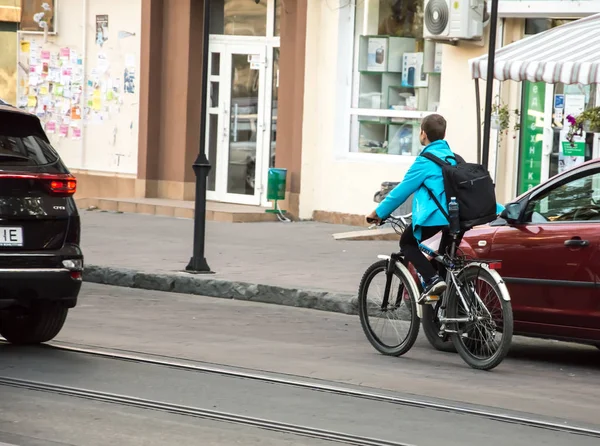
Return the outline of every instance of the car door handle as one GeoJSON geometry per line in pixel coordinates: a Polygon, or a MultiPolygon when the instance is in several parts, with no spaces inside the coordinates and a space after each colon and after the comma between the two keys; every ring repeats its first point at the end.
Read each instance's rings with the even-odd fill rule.
{"type": "Polygon", "coordinates": [[[568,247],[585,247],[589,246],[589,241],[587,240],[575,239],[571,239],[564,242],[564,245],[568,247]]]}

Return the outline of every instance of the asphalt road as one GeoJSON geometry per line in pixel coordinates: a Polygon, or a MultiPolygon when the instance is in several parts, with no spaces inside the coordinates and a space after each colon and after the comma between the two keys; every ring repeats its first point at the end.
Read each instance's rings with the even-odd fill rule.
{"type": "MultiPolygon", "coordinates": [[[[36,348],[13,348],[4,346],[0,375],[4,378],[14,378],[109,393],[188,407],[214,410],[244,416],[368,437],[414,445],[435,445],[443,443],[452,446],[475,444],[504,445],[508,437],[514,446],[528,446],[533,443],[560,446],[565,444],[596,445],[598,439],[540,429],[445,412],[391,404],[348,396],[332,394],[253,380],[175,369],[168,367],[102,358],[77,353],[36,348]],[[452,431],[458,431],[456,435],[447,436],[452,431]]],[[[45,400],[49,410],[56,417],[55,426],[74,427],[73,417],[68,414],[76,410],[81,413],[74,418],[89,417],[89,403],[69,402],[59,395],[58,402],[53,397],[45,400]],[[61,410],[50,407],[55,401],[61,410]]],[[[40,396],[36,395],[37,404],[31,404],[31,395],[17,395],[25,407],[40,409],[40,396]]],[[[120,419],[112,414],[113,421],[105,420],[105,428],[124,427],[120,419]]],[[[137,419],[149,422],[155,418],[157,412],[153,410],[145,414],[136,413],[137,419]]],[[[89,433],[81,432],[80,441],[89,437],[89,433]]],[[[121,438],[113,438],[111,444],[121,444],[121,438]]],[[[124,419],[130,418],[132,414],[125,410],[124,419]]],[[[111,412],[111,408],[105,407],[105,412],[111,412]]],[[[88,423],[82,421],[80,429],[88,423]]],[[[166,422],[160,415],[159,422],[166,422]]],[[[48,431],[42,433],[48,439],[48,431]]],[[[100,409],[93,406],[92,411],[100,409]]]]}
{"type": "MultiPolygon", "coordinates": [[[[356,317],[311,310],[84,284],[79,307],[71,311],[66,326],[55,341],[130,350],[385,389],[399,393],[488,406],[597,425],[600,353],[593,347],[517,338],[509,359],[491,373],[471,370],[454,354],[435,352],[422,337],[404,358],[391,358],[378,355],[365,340],[356,317]]],[[[245,380],[195,373],[44,349],[5,347],[0,348],[0,376],[35,380],[219,410],[420,445],[439,444],[518,444],[578,445],[597,444],[598,439],[558,433],[436,411],[411,408],[245,380]]],[[[0,387],[0,442],[19,445],[58,444],[325,444],[316,440],[156,412],[99,403],[54,394],[0,387]]]]}
{"type": "Polygon", "coordinates": [[[0,446],[62,446],[66,445],[105,446],[109,445],[132,446],[200,445],[214,446],[247,445],[282,446],[331,446],[331,442],[285,434],[228,423],[222,423],[152,411],[79,399],[47,393],[0,387],[2,398],[0,402],[0,446]]]}

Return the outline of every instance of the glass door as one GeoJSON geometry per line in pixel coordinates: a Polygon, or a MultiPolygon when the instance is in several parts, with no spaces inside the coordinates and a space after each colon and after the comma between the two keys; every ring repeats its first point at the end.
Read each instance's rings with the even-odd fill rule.
{"type": "Polygon", "coordinates": [[[575,146],[571,146],[566,140],[569,124],[566,118],[569,115],[575,116],[597,103],[596,90],[593,86],[576,84],[568,85],[558,83],[554,85],[548,85],[546,92],[546,114],[545,119],[546,123],[544,141],[544,154],[542,180],[546,180],[563,171],[594,158],[595,134],[584,132],[581,137],[577,137],[574,141],[575,146]]]}
{"type": "Polygon", "coordinates": [[[212,167],[208,181],[208,198],[212,200],[253,205],[260,205],[263,188],[262,176],[269,158],[269,140],[265,118],[270,108],[266,100],[266,45],[226,44],[211,44],[209,62],[209,93],[207,123],[207,138],[208,156],[212,167]]]}

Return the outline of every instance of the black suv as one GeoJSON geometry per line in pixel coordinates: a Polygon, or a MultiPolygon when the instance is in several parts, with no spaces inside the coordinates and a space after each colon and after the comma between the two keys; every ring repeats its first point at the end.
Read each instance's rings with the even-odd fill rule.
{"type": "Polygon", "coordinates": [[[76,305],[82,281],[83,257],[80,247],[80,218],[73,198],[77,183],[51,145],[37,116],[0,102],[0,335],[10,342],[22,344],[39,343],[51,340],[59,333],[65,321],[69,309],[76,305]]]}

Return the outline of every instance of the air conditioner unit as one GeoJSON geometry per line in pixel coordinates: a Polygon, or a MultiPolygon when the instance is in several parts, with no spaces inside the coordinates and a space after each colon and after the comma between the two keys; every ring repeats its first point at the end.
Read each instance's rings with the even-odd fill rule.
{"type": "Polygon", "coordinates": [[[423,35],[425,39],[437,41],[455,41],[464,40],[477,41],[482,39],[484,26],[484,14],[486,14],[487,1],[483,0],[424,0],[423,35]]]}

